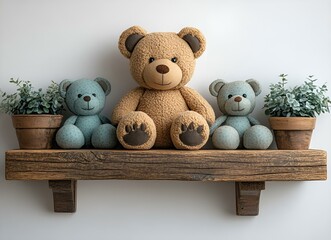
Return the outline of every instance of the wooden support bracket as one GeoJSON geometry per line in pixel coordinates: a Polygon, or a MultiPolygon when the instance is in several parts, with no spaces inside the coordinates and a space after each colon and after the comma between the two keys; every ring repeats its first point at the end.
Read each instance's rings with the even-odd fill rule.
{"type": "Polygon", "coordinates": [[[265,182],[237,182],[235,183],[236,195],[236,214],[240,216],[257,216],[259,213],[259,206],[260,196],[261,190],[265,190],[265,182]]]}
{"type": "Polygon", "coordinates": [[[75,180],[49,180],[49,186],[52,190],[53,192],[54,212],[61,212],[72,213],[76,211],[76,197],[77,181],[75,180]]]}

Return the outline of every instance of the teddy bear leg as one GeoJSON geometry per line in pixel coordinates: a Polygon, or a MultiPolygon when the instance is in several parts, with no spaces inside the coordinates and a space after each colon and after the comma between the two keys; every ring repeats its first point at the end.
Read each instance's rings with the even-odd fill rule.
{"type": "Polygon", "coordinates": [[[93,131],[91,139],[92,146],[95,148],[99,148],[108,149],[113,148],[116,146],[117,142],[116,132],[116,128],[110,124],[103,124],[99,126],[93,131]]]}
{"type": "Polygon", "coordinates": [[[246,130],[243,136],[243,143],[245,148],[248,149],[267,149],[271,144],[273,140],[273,136],[270,130],[266,127],[262,125],[256,125],[246,130]]]}
{"type": "Polygon", "coordinates": [[[118,125],[117,130],[117,138],[124,148],[129,149],[148,149],[152,148],[155,142],[156,136],[156,127],[153,120],[145,113],[140,111],[129,113],[129,114],[122,118],[118,125]]]}
{"type": "Polygon", "coordinates": [[[227,150],[231,150],[236,149],[239,147],[240,143],[240,137],[238,132],[234,127],[224,125],[216,129],[212,136],[212,142],[215,148],[227,150]]]}
{"type": "Polygon", "coordinates": [[[61,127],[58,131],[56,135],[56,141],[58,145],[62,148],[67,149],[78,149],[84,146],[85,142],[85,138],[81,130],[76,126],[72,124],[68,124],[61,127]]]}
{"type": "Polygon", "coordinates": [[[202,148],[206,143],[208,139],[209,133],[209,127],[207,122],[199,113],[192,111],[187,111],[180,114],[172,123],[170,133],[173,144],[178,149],[196,150],[202,148]]]}

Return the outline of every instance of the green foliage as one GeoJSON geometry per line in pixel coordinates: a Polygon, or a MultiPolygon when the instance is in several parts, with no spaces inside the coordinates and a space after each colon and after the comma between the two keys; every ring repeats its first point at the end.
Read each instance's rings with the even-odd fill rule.
{"type": "Polygon", "coordinates": [[[17,86],[17,92],[12,94],[8,94],[5,92],[0,91],[1,96],[0,97],[1,102],[0,105],[0,112],[10,114],[59,114],[63,110],[63,106],[64,100],[60,95],[59,90],[59,85],[53,81],[51,83],[44,93],[42,89],[34,90],[30,81],[14,80],[12,77],[9,82],[17,86]]]}
{"type": "Polygon", "coordinates": [[[316,115],[320,115],[321,113],[330,112],[328,105],[331,103],[329,96],[324,95],[328,92],[327,87],[325,84],[320,87],[314,84],[317,79],[313,79],[313,76],[309,76],[306,81],[301,85],[290,89],[284,88],[288,81],[287,80],[287,74],[281,74],[280,77],[281,79],[278,83],[270,85],[270,93],[265,96],[265,102],[264,109],[266,107],[265,114],[275,117],[316,117],[316,115]]]}

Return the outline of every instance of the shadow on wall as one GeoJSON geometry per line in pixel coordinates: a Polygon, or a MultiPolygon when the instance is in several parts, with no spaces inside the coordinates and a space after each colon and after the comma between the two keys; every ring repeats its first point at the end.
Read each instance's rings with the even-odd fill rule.
{"type": "MultiPolygon", "coordinates": [[[[32,209],[36,209],[41,210],[45,212],[53,213],[53,197],[51,192],[48,186],[48,181],[6,181],[4,176],[1,176],[0,183],[0,189],[6,193],[1,196],[0,202],[2,206],[1,212],[5,215],[7,210],[7,215],[15,211],[27,212],[27,208],[32,209]],[[25,200],[24,204],[22,204],[22,196],[25,200]]],[[[4,173],[4,169],[1,165],[0,171],[4,173]]]]}
{"type": "MultiPolygon", "coordinates": [[[[100,57],[99,61],[96,66],[96,72],[100,73],[102,78],[103,76],[110,81],[111,85],[111,93],[107,96],[106,105],[104,112],[110,114],[114,107],[119,101],[121,97],[125,95],[128,91],[138,86],[138,85],[133,79],[130,72],[129,60],[125,58],[121,55],[119,50],[115,44],[103,46],[107,49],[103,49],[103,51],[100,51],[100,57]]],[[[118,38],[115,42],[117,43],[118,38]]]]}
{"type": "Polygon", "coordinates": [[[11,116],[9,115],[4,114],[0,114],[0,123],[1,121],[0,130],[0,148],[3,153],[7,150],[11,149],[18,148],[18,142],[16,137],[16,133],[14,128],[12,124],[11,116]]]}
{"type": "Polygon", "coordinates": [[[144,215],[149,212],[153,216],[157,216],[162,219],[175,214],[185,216],[193,219],[197,217],[212,216],[219,218],[219,216],[235,216],[235,194],[234,183],[200,182],[161,181],[125,181],[116,180],[112,181],[78,181],[78,195],[77,212],[81,211],[86,212],[91,211],[89,204],[94,201],[95,207],[92,212],[112,212],[116,215],[114,211],[122,215],[136,213],[133,215],[144,215]]]}

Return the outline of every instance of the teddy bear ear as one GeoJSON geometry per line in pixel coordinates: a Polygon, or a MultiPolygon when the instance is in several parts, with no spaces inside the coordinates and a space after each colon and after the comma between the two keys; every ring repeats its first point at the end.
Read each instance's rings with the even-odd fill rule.
{"type": "Polygon", "coordinates": [[[245,81],[249,84],[250,84],[250,85],[255,93],[255,96],[258,96],[261,92],[261,87],[258,81],[253,79],[249,79],[245,81]]]}
{"type": "Polygon", "coordinates": [[[210,84],[209,89],[209,90],[211,94],[212,95],[216,97],[217,97],[220,89],[225,85],[225,81],[220,79],[214,81],[210,84]]]}
{"type": "Polygon", "coordinates": [[[100,85],[104,92],[106,96],[111,92],[111,86],[110,82],[106,79],[99,77],[94,80],[95,81],[100,85]]]}
{"type": "Polygon", "coordinates": [[[136,45],[147,33],[144,29],[138,26],[133,26],[129,28],[122,33],[119,39],[118,46],[120,51],[125,57],[130,58],[133,51],[136,45]]]}
{"type": "Polygon", "coordinates": [[[187,42],[192,50],[194,54],[195,59],[196,58],[200,57],[205,50],[206,45],[206,41],[204,36],[203,35],[198,29],[190,27],[185,27],[187,28],[183,28],[178,34],[178,36],[187,42]]]}
{"type": "Polygon", "coordinates": [[[59,85],[59,90],[61,97],[65,98],[67,91],[67,90],[71,84],[73,82],[67,79],[66,79],[62,81],[61,82],[59,85]]]}

